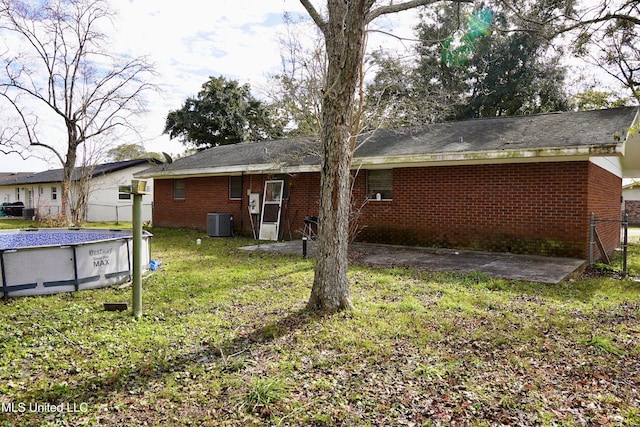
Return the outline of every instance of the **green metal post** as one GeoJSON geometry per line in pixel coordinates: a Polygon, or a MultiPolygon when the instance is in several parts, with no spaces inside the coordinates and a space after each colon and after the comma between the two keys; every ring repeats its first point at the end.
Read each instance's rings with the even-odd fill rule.
{"type": "Polygon", "coordinates": [[[139,319],[142,315],[142,230],[142,201],[143,195],[134,193],[133,198],[132,224],[133,226],[133,300],[132,304],[133,308],[133,316],[139,319]]]}

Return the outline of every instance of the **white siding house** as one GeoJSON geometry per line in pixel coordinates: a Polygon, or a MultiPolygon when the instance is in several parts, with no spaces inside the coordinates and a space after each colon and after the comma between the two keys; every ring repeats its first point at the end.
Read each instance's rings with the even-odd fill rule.
{"type": "Polygon", "coordinates": [[[29,172],[20,172],[16,173],[0,173],[0,203],[9,203],[19,201],[24,201],[24,193],[16,183],[26,177],[33,175],[35,173],[29,172]]]}
{"type": "MultiPolygon", "coordinates": [[[[154,160],[142,159],[96,165],[89,183],[89,194],[87,212],[87,221],[91,222],[106,221],[132,221],[132,197],[127,191],[134,174],[143,171],[158,162],[154,160]]],[[[3,174],[0,178],[0,202],[10,202],[23,201],[25,208],[34,208],[38,217],[57,216],[61,210],[62,184],[62,169],[58,169],[30,174],[3,174]]],[[[152,194],[143,195],[143,221],[152,221],[152,194]]],[[[147,180],[147,191],[151,193],[153,189],[153,180],[147,180]]]]}

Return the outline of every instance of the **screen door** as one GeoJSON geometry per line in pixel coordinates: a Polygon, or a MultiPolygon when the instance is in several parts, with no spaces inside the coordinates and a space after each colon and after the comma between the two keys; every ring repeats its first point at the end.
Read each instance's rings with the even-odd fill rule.
{"type": "Polygon", "coordinates": [[[282,201],[283,198],[284,180],[271,180],[265,182],[263,201],[263,205],[261,215],[259,238],[261,240],[278,240],[282,201]]]}

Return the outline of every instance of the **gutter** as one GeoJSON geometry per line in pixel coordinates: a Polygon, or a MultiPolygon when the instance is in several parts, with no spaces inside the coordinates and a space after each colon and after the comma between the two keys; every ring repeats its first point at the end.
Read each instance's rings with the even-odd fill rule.
{"type": "Polygon", "coordinates": [[[170,178],[183,178],[209,176],[231,176],[235,175],[239,176],[246,173],[255,174],[284,173],[313,172],[317,172],[321,169],[319,165],[311,165],[289,166],[272,163],[271,164],[237,165],[218,167],[179,169],[161,171],[155,170],[145,170],[133,175],[137,178],[157,179],[170,178]]]}
{"type": "Polygon", "coordinates": [[[434,153],[418,155],[397,156],[393,155],[353,159],[363,165],[400,164],[406,165],[417,164],[459,163],[463,164],[486,163],[492,163],[497,160],[518,162],[548,159],[545,161],[567,161],[586,160],[593,156],[623,156],[623,143],[614,144],[560,148],[517,149],[493,151],[442,153],[434,153]]]}

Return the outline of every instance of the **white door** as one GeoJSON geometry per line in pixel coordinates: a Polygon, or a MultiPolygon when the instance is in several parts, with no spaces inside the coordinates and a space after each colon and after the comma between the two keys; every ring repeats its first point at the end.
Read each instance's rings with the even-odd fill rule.
{"type": "Polygon", "coordinates": [[[283,198],[284,180],[272,180],[265,182],[263,201],[263,205],[261,215],[259,238],[261,240],[278,240],[282,201],[283,198]]]}

